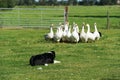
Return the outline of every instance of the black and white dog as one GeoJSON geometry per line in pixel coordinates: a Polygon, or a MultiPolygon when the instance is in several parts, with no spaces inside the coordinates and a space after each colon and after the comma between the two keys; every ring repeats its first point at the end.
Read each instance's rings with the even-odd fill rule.
{"type": "Polygon", "coordinates": [[[35,55],[30,58],[30,65],[32,66],[39,65],[43,65],[47,64],[54,63],[55,55],[55,51],[49,51],[51,52],[46,52],[41,54],[35,55]]]}

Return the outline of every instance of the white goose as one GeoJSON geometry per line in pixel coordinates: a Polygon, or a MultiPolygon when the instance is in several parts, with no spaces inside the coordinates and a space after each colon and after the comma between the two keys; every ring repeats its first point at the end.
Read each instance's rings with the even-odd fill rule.
{"type": "Polygon", "coordinates": [[[97,27],[95,22],[94,25],[95,30],[93,34],[94,34],[96,40],[99,40],[101,36],[101,34],[102,33],[98,32],[97,27]]]}
{"type": "Polygon", "coordinates": [[[86,25],[88,29],[87,32],[87,36],[86,39],[87,37],[86,41],[88,42],[91,41],[95,41],[95,37],[93,33],[90,32],[90,25],[88,24],[86,25]]]}
{"type": "Polygon", "coordinates": [[[87,42],[87,35],[84,30],[85,23],[83,23],[81,32],[80,33],[80,38],[82,42],[87,42]]]}
{"type": "Polygon", "coordinates": [[[67,31],[68,31],[69,22],[65,22],[64,26],[64,30],[67,31]]]}
{"type": "Polygon", "coordinates": [[[44,36],[45,38],[45,40],[52,40],[54,36],[53,28],[53,24],[51,24],[50,28],[50,32],[44,36]]]}
{"type": "Polygon", "coordinates": [[[79,33],[79,28],[77,24],[75,26],[78,33],[79,33]]]}
{"type": "Polygon", "coordinates": [[[67,38],[67,42],[70,42],[71,32],[71,25],[70,25],[66,36],[67,38]]]}
{"type": "Polygon", "coordinates": [[[77,28],[76,29],[79,34],[79,29],[78,25],[74,22],[73,23],[73,28],[77,28]]]}
{"type": "Polygon", "coordinates": [[[69,24],[67,21],[64,26],[63,34],[62,39],[63,42],[66,42],[67,40],[67,36],[68,30],[69,26],[68,28],[69,24]]]}
{"type": "Polygon", "coordinates": [[[57,29],[57,30],[54,36],[54,41],[56,42],[60,42],[63,35],[62,27],[60,25],[57,29]]]}
{"type": "Polygon", "coordinates": [[[73,42],[77,43],[79,40],[79,35],[77,31],[77,28],[73,28],[73,31],[70,38],[71,40],[71,42],[73,42]]]}

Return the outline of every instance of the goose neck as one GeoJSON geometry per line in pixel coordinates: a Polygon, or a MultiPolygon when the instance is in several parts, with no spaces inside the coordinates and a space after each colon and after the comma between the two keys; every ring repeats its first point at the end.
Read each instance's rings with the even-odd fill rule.
{"type": "Polygon", "coordinates": [[[86,26],[88,27],[88,31],[86,32],[90,32],[90,26],[86,26]]]}
{"type": "Polygon", "coordinates": [[[50,32],[53,32],[53,30],[51,26],[50,28],[50,32]]]}
{"type": "Polygon", "coordinates": [[[93,27],[95,27],[95,31],[98,31],[96,25],[93,27]]]}
{"type": "Polygon", "coordinates": [[[82,28],[82,32],[84,32],[84,25],[82,28]]]}

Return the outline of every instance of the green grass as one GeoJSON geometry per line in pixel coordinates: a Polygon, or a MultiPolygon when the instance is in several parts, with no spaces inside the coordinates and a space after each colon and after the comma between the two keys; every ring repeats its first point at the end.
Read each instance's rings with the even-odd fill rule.
{"type": "Polygon", "coordinates": [[[120,19],[119,21],[120,16],[120,12],[119,8],[120,8],[119,6],[70,6],[69,9],[69,18],[68,18],[71,24],[73,21],[74,21],[78,23],[80,26],[82,23],[83,22],[88,23],[92,25],[95,23],[93,22],[96,22],[100,28],[106,28],[107,20],[107,10],[109,13],[110,27],[116,29],[120,29],[120,19]]]}
{"type": "Polygon", "coordinates": [[[49,29],[36,29],[38,30],[32,29],[22,29],[18,30],[0,29],[0,80],[120,80],[120,49],[120,30],[118,29],[112,29],[108,30],[100,29],[100,30],[104,36],[98,41],[94,43],[79,43],[75,44],[67,43],[56,43],[49,41],[45,41],[43,35],[47,33],[49,29]],[[61,62],[60,64],[51,64],[48,66],[40,66],[43,68],[42,70],[38,70],[39,66],[31,67],[29,64],[29,60],[31,56],[40,53],[53,50],[57,51],[56,52],[56,60],[62,61],[61,62]]]}

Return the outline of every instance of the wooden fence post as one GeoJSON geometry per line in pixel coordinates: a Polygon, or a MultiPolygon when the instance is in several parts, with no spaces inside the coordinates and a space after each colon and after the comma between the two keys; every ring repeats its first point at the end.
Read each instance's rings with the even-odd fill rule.
{"type": "Polygon", "coordinates": [[[64,23],[68,21],[68,6],[66,6],[64,12],[64,23]]]}
{"type": "Polygon", "coordinates": [[[110,29],[110,25],[109,18],[109,11],[107,11],[107,29],[110,29]]]}

